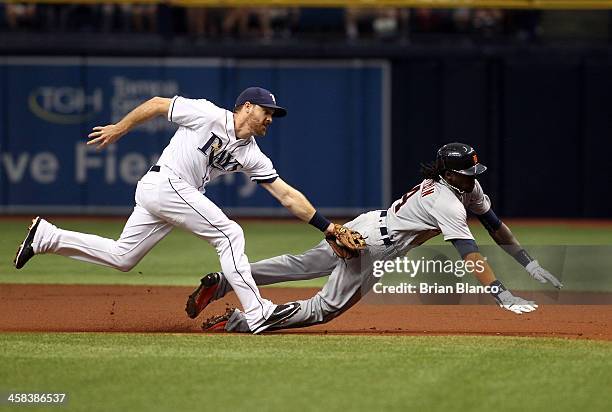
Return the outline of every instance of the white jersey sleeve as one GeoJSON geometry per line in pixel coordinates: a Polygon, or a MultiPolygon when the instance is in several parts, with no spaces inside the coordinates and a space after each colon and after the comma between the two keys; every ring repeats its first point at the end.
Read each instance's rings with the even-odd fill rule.
{"type": "Polygon", "coordinates": [[[474,189],[467,197],[465,206],[470,212],[476,215],[480,215],[484,214],[489,211],[491,207],[491,203],[489,197],[484,193],[480,184],[476,179],[474,189]]]}
{"type": "Polygon", "coordinates": [[[278,174],[275,169],[272,162],[258,147],[254,141],[250,149],[249,154],[243,167],[243,171],[247,174],[252,181],[259,183],[263,183],[270,182],[277,178],[278,174]]]}
{"type": "Polygon", "coordinates": [[[474,239],[467,223],[467,213],[460,201],[449,201],[443,196],[439,196],[435,201],[432,208],[429,211],[436,221],[439,228],[443,235],[444,240],[463,239],[474,239]]]}
{"type": "Polygon", "coordinates": [[[225,110],[217,106],[208,100],[202,99],[190,99],[180,96],[175,96],[172,100],[168,112],[168,120],[179,125],[192,129],[197,129],[212,122],[220,117],[225,115],[225,110]]]}

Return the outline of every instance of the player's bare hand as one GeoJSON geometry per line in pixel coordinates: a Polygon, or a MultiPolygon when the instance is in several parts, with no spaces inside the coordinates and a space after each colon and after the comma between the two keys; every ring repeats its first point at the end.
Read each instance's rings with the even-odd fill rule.
{"type": "Polygon", "coordinates": [[[537,260],[534,260],[527,265],[526,269],[533,278],[541,283],[549,282],[558,289],[562,288],[563,284],[553,275],[548,271],[540,266],[537,260]]]}
{"type": "Polygon", "coordinates": [[[520,297],[512,295],[511,291],[504,290],[495,297],[500,307],[510,311],[517,314],[528,313],[536,310],[538,306],[535,302],[526,300],[520,297]]]}
{"type": "Polygon", "coordinates": [[[120,139],[125,133],[120,127],[114,124],[103,126],[97,126],[93,128],[91,133],[88,136],[90,140],[87,143],[87,145],[97,145],[98,150],[102,149],[120,139]]]}

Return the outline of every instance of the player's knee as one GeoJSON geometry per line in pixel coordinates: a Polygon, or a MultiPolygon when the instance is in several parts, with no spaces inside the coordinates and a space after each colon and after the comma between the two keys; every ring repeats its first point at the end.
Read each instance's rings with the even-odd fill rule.
{"type": "Polygon", "coordinates": [[[218,254],[221,255],[231,250],[232,254],[243,254],[245,245],[244,234],[242,228],[236,223],[231,221],[225,224],[217,237],[210,242],[215,248],[218,254]]]}
{"type": "Polygon", "coordinates": [[[135,259],[134,256],[126,255],[121,255],[116,258],[114,267],[118,270],[122,272],[128,272],[133,269],[136,265],[138,263],[139,259],[135,259]]]}
{"type": "Polygon", "coordinates": [[[116,266],[116,269],[122,272],[129,272],[135,265],[136,264],[128,261],[120,261],[122,262],[118,262],[116,266]]]}
{"type": "Polygon", "coordinates": [[[320,306],[320,323],[326,323],[337,317],[341,312],[342,314],[342,309],[338,307],[333,306],[322,300],[321,299],[320,306]]]}
{"type": "Polygon", "coordinates": [[[131,270],[139,261],[142,257],[133,250],[128,249],[124,244],[119,242],[115,242],[113,250],[111,252],[113,256],[113,262],[112,266],[116,269],[122,272],[127,272],[131,270]]]}
{"type": "Polygon", "coordinates": [[[327,310],[322,312],[322,316],[321,323],[326,323],[330,321],[338,316],[338,311],[331,311],[327,310]]]}
{"type": "Polygon", "coordinates": [[[223,231],[224,235],[221,241],[222,246],[228,246],[227,244],[229,243],[233,249],[240,249],[244,248],[244,233],[242,228],[235,222],[232,222],[226,226],[223,231]]]}
{"type": "Polygon", "coordinates": [[[232,223],[228,225],[227,230],[227,234],[230,239],[230,240],[243,241],[244,241],[244,232],[241,226],[234,222],[230,222],[232,223]]]}

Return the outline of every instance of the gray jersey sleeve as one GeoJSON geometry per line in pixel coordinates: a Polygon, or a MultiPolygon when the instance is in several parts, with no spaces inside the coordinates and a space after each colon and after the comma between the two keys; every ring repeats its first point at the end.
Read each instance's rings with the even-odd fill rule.
{"type": "Polygon", "coordinates": [[[460,239],[474,239],[467,223],[467,212],[463,205],[458,199],[444,196],[439,196],[433,204],[429,212],[436,222],[445,240],[460,239]]]}
{"type": "Polygon", "coordinates": [[[179,96],[175,96],[172,100],[168,112],[168,120],[179,125],[192,129],[196,129],[213,121],[221,117],[225,114],[225,110],[217,106],[208,100],[202,99],[190,99],[179,96]]]}
{"type": "Polygon", "coordinates": [[[489,197],[484,193],[480,183],[476,180],[474,189],[469,195],[467,201],[466,208],[471,212],[477,215],[482,215],[489,211],[491,207],[491,203],[489,197]]]}

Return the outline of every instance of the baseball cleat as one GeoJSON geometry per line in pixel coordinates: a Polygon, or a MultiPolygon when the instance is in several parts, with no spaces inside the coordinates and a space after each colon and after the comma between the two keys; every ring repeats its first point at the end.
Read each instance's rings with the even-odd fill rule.
{"type": "Polygon", "coordinates": [[[18,248],[13,262],[16,269],[20,269],[35,255],[32,245],[35,234],[41,220],[40,216],[36,216],[32,221],[31,225],[29,226],[27,236],[18,248]]]}
{"type": "Polygon", "coordinates": [[[209,304],[211,302],[220,282],[220,272],[214,272],[208,274],[201,279],[201,282],[197,289],[189,296],[186,305],[185,310],[188,316],[193,319],[197,317],[209,304]]]}
{"type": "Polygon", "coordinates": [[[217,316],[213,316],[209,318],[202,324],[202,328],[204,332],[220,331],[224,331],[227,323],[232,315],[236,309],[232,307],[228,307],[223,315],[217,316]]]}
{"type": "Polygon", "coordinates": [[[283,305],[278,305],[270,316],[258,327],[253,332],[253,334],[257,334],[262,332],[271,327],[279,324],[289,319],[297,313],[301,307],[299,303],[295,302],[291,302],[283,305]]]}

